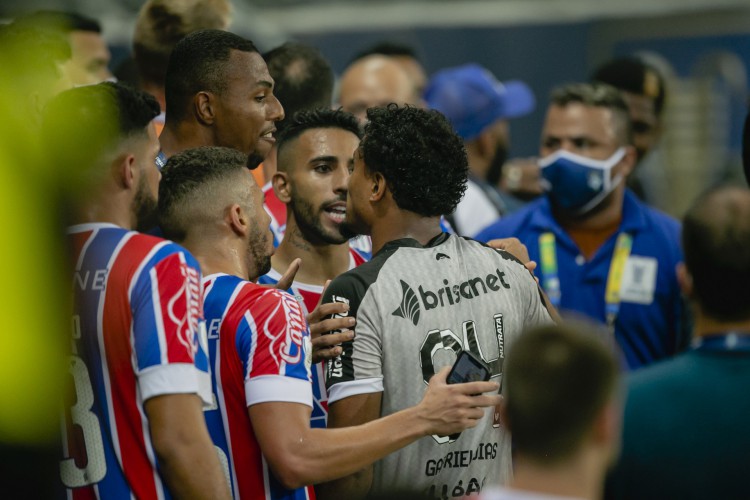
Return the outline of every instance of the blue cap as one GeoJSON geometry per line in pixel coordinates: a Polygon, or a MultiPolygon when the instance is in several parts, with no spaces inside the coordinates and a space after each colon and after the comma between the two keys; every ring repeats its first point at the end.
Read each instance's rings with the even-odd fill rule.
{"type": "Polygon", "coordinates": [[[425,99],[429,107],[438,111],[445,115],[459,135],[465,140],[474,139],[488,126],[498,120],[519,117],[530,113],[535,108],[535,97],[530,88],[521,80],[514,80],[501,83],[486,69],[476,64],[468,64],[462,66],[441,70],[432,77],[425,92],[425,99]]]}

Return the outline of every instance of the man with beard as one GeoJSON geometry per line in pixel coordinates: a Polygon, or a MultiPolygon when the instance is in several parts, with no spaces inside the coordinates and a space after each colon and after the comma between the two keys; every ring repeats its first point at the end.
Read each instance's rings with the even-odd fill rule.
{"type": "MultiPolygon", "coordinates": [[[[278,151],[278,169],[273,179],[274,192],[287,207],[286,232],[272,259],[272,268],[258,283],[276,284],[281,277],[279,270],[285,269],[298,258],[302,263],[289,292],[296,297],[305,312],[314,310],[320,300],[326,282],[364,262],[366,257],[350,247],[340,228],[346,212],[346,186],[353,163],[353,154],[360,141],[360,130],[356,117],[346,112],[322,109],[297,113],[279,138],[278,151]]],[[[325,390],[322,364],[318,363],[313,368],[312,375],[314,395],[312,421],[313,427],[326,427],[327,395],[325,390]]],[[[329,354],[337,357],[341,352],[341,347],[333,347],[329,354]]],[[[345,340],[351,340],[351,331],[345,340]]],[[[321,340],[334,340],[324,336],[321,340]]]]}
{"type": "MultiPolygon", "coordinates": [[[[394,105],[368,110],[364,137],[354,155],[354,166],[348,181],[345,232],[372,236],[374,259],[335,278],[324,293],[323,301],[349,304],[349,314],[357,320],[355,338],[344,343],[341,355],[327,364],[326,383],[329,393],[329,429],[357,425],[412,407],[433,385],[437,370],[451,364],[464,349],[488,365],[493,380],[502,378],[504,354],[526,327],[551,321],[536,282],[524,266],[507,252],[494,250],[475,241],[441,232],[440,214],[452,212],[465,190],[468,168],[463,143],[439,112],[394,105]]],[[[353,499],[406,488],[428,493],[430,497],[449,498],[478,493],[485,485],[504,484],[511,472],[510,437],[489,414],[477,427],[458,436],[433,435],[341,480],[321,486],[320,497],[353,499]]]]}
{"type": "Polygon", "coordinates": [[[628,368],[634,369],[675,354],[687,344],[685,310],[677,280],[676,267],[683,259],[679,243],[679,222],[645,205],[626,186],[626,180],[636,163],[627,104],[617,90],[606,84],[573,84],[554,90],[543,127],[540,155],[541,173],[550,187],[546,196],[483,230],[477,237],[481,241],[512,235],[527,246],[530,258],[540,263],[542,285],[553,303],[564,310],[582,313],[609,326],[622,350],[628,368]]]}
{"type": "Polygon", "coordinates": [[[150,95],[115,84],[106,83],[67,90],[48,104],[43,126],[44,143],[60,169],[86,166],[86,182],[72,208],[73,225],[68,230],[74,269],[72,284],[75,297],[71,344],[70,370],[75,397],[66,411],[65,457],[60,464],[60,477],[69,494],[109,498],[231,498],[204,421],[201,402],[208,404],[211,398],[200,285],[201,267],[187,251],[172,242],[131,231],[154,213],[160,175],[154,162],[159,147],[152,121],[159,112],[158,104],[150,95]]]}
{"type": "Polygon", "coordinates": [[[433,432],[449,434],[475,425],[484,413],[483,408],[500,403],[498,396],[468,396],[497,389],[498,385],[491,382],[446,385],[447,368],[435,376],[435,382],[417,405],[389,417],[354,428],[332,430],[310,428],[312,393],[310,385],[311,345],[300,305],[287,293],[253,284],[256,278],[269,270],[273,247],[268,215],[264,210],[262,192],[245,166],[245,156],[228,148],[198,148],[175,155],[164,169],[159,191],[160,222],[166,234],[185,245],[197,258],[204,270],[205,309],[216,406],[205,415],[214,441],[223,458],[235,498],[258,499],[305,499],[314,497],[308,485],[347,475],[433,432]]]}
{"type": "Polygon", "coordinates": [[[487,181],[488,174],[493,169],[499,172],[506,159],[510,142],[508,119],[520,117],[533,111],[535,104],[534,95],[527,85],[520,81],[498,82],[488,70],[476,64],[467,65],[443,70],[434,75],[425,92],[425,99],[429,107],[443,113],[464,141],[470,169],[466,192],[452,216],[451,223],[459,235],[473,237],[482,229],[500,217],[519,208],[522,202],[509,194],[501,192],[487,181]]]}

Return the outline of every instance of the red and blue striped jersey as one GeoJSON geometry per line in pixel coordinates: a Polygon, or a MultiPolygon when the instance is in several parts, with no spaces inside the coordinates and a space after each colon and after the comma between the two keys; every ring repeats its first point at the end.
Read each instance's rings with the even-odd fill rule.
{"type": "Polygon", "coordinates": [[[277,481],[262,453],[249,416],[248,407],[265,402],[289,402],[312,406],[310,365],[312,350],[305,318],[299,305],[292,297],[281,291],[260,286],[237,277],[224,274],[214,274],[203,279],[210,362],[212,369],[212,384],[216,403],[212,409],[205,412],[206,421],[213,441],[219,452],[235,498],[277,500],[315,499],[312,487],[288,490],[277,481]]]}
{"type": "MultiPolygon", "coordinates": [[[[311,427],[322,428],[327,428],[328,402],[327,391],[325,387],[324,372],[324,363],[317,363],[312,368],[313,406],[311,417],[311,427]]],[[[294,280],[287,292],[294,296],[302,307],[305,317],[317,307],[323,292],[323,286],[306,284],[294,280]]],[[[258,279],[259,284],[275,285],[282,276],[276,270],[272,269],[266,274],[258,279]]],[[[368,260],[365,256],[350,247],[350,260],[349,269],[353,269],[368,260]]]]}
{"type": "Polygon", "coordinates": [[[166,394],[197,393],[206,403],[210,403],[210,384],[205,327],[202,308],[199,265],[189,253],[174,243],[108,224],[86,224],[69,228],[69,236],[75,267],[72,285],[74,292],[73,336],[69,366],[75,389],[74,405],[66,409],[66,432],[64,438],[64,458],[60,464],[61,478],[69,498],[146,499],[169,498],[169,494],[159,474],[144,405],[149,398],[166,394]]]}

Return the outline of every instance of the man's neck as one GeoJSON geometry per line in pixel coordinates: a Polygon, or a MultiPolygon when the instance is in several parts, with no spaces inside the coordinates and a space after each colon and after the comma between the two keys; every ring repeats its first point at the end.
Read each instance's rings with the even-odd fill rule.
{"type": "Polygon", "coordinates": [[[750,320],[730,322],[717,320],[708,316],[702,312],[699,304],[694,304],[694,336],[697,337],[727,332],[731,332],[744,333],[750,335],[750,320]]]}
{"type": "Polygon", "coordinates": [[[550,495],[554,495],[591,500],[599,499],[602,495],[604,468],[593,455],[580,455],[557,465],[543,465],[520,456],[514,459],[514,476],[510,486],[517,489],[550,495]]]}
{"type": "Polygon", "coordinates": [[[404,238],[411,238],[424,245],[441,233],[440,217],[425,217],[410,211],[400,209],[394,205],[383,214],[378,214],[371,229],[372,247],[373,256],[386,244],[391,241],[404,238]]]}
{"type": "Polygon", "coordinates": [[[249,272],[246,262],[246,249],[240,247],[236,239],[227,237],[210,237],[199,231],[195,231],[195,235],[190,235],[184,240],[178,243],[183,246],[199,261],[202,273],[205,276],[220,273],[236,276],[246,280],[253,281],[257,280],[258,276],[248,276],[249,272]]]}
{"type": "Polygon", "coordinates": [[[194,124],[187,122],[174,123],[168,122],[159,137],[161,149],[167,158],[186,150],[199,147],[215,145],[213,140],[209,137],[206,131],[194,124]]]}
{"type": "Polygon", "coordinates": [[[295,281],[311,285],[323,286],[325,282],[332,279],[349,270],[350,264],[349,242],[338,244],[313,244],[306,239],[291,216],[287,222],[287,228],[283,239],[272,258],[272,267],[281,275],[296,258],[301,258],[300,268],[295,277],[295,281]]]}
{"type": "Polygon", "coordinates": [[[70,221],[72,225],[98,223],[109,223],[130,230],[135,229],[135,222],[134,217],[126,200],[119,196],[115,195],[100,201],[96,201],[85,204],[76,210],[70,221]]]}

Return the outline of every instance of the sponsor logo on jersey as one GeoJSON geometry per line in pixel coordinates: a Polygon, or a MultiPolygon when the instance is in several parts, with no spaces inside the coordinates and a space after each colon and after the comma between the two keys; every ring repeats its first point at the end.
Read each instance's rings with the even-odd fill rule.
{"type": "Polygon", "coordinates": [[[420,307],[418,298],[414,292],[407,283],[402,280],[400,280],[403,294],[401,302],[399,306],[392,314],[395,316],[410,320],[416,327],[418,325],[420,314],[420,307]]]}
{"type": "Polygon", "coordinates": [[[511,288],[510,284],[505,280],[505,273],[496,268],[496,271],[483,277],[474,277],[460,283],[451,285],[447,279],[442,280],[444,286],[434,291],[427,289],[421,285],[417,287],[418,295],[414,291],[409,284],[400,279],[402,290],[402,297],[399,307],[391,314],[411,321],[417,327],[421,312],[420,302],[426,311],[433,309],[452,306],[457,304],[462,300],[470,300],[489,293],[511,288]]]}

